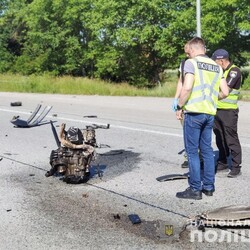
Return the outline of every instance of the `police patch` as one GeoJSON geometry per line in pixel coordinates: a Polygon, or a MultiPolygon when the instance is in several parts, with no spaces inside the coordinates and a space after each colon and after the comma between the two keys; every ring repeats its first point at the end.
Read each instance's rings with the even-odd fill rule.
{"type": "Polygon", "coordinates": [[[235,78],[237,75],[237,71],[231,71],[230,73],[230,77],[233,78],[235,78]]]}

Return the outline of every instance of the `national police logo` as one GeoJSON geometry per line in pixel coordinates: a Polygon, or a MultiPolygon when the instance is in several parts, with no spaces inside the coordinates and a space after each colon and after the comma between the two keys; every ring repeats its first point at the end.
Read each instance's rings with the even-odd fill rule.
{"type": "Polygon", "coordinates": [[[165,235],[170,236],[174,235],[173,234],[173,225],[165,225],[165,235]]]}
{"type": "Polygon", "coordinates": [[[230,77],[233,78],[235,78],[237,75],[237,71],[231,71],[230,73],[230,77]]]}

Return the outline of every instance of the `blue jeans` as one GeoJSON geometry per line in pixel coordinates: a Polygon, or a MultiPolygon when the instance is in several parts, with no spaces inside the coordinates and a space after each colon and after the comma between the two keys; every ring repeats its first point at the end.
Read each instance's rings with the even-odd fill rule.
{"type": "Polygon", "coordinates": [[[214,160],[213,149],[211,145],[212,141],[212,132],[214,120],[214,116],[206,114],[200,113],[185,113],[184,122],[184,139],[185,149],[188,157],[190,177],[189,184],[192,190],[197,191],[201,191],[202,189],[209,190],[214,190],[215,174],[215,167],[214,160]],[[199,149],[204,163],[204,169],[203,176],[201,176],[201,168],[200,164],[199,149]]]}

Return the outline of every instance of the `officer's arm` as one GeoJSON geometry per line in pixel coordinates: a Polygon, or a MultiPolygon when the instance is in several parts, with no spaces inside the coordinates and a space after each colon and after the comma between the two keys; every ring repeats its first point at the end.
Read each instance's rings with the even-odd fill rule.
{"type": "Polygon", "coordinates": [[[183,85],[182,81],[182,77],[180,76],[178,80],[176,91],[175,95],[175,99],[178,99],[180,95],[182,87],[182,83],[183,85]]]}
{"type": "Polygon", "coordinates": [[[242,75],[240,69],[236,67],[233,67],[228,74],[227,79],[226,77],[227,84],[231,91],[233,90],[231,89],[239,89],[241,85],[241,81],[242,75]]]}
{"type": "Polygon", "coordinates": [[[220,82],[220,88],[219,97],[218,95],[219,100],[222,99],[226,98],[227,97],[229,93],[229,89],[226,81],[223,77],[220,82]]]}
{"type": "Polygon", "coordinates": [[[178,103],[180,107],[184,106],[188,99],[191,93],[193,87],[194,79],[194,75],[191,73],[187,73],[185,76],[184,84],[183,85],[180,96],[179,101],[179,103],[178,103]]]}

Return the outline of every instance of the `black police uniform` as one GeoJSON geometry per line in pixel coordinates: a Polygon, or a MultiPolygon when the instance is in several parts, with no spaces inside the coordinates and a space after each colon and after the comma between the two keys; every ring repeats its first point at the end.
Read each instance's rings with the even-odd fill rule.
{"type": "MultiPolygon", "coordinates": [[[[235,109],[217,109],[217,111],[214,122],[214,126],[213,130],[216,136],[216,143],[219,150],[219,155],[217,169],[220,170],[228,168],[227,162],[227,158],[231,153],[232,163],[232,170],[236,170],[236,172],[240,170],[241,166],[240,165],[242,161],[242,152],[237,130],[239,108],[235,109]]],[[[241,80],[242,80],[240,68],[236,67],[232,67],[228,73],[226,80],[229,88],[240,89],[241,85],[241,80]]],[[[232,66],[232,62],[230,65],[224,70],[228,70],[232,66]]]]}

